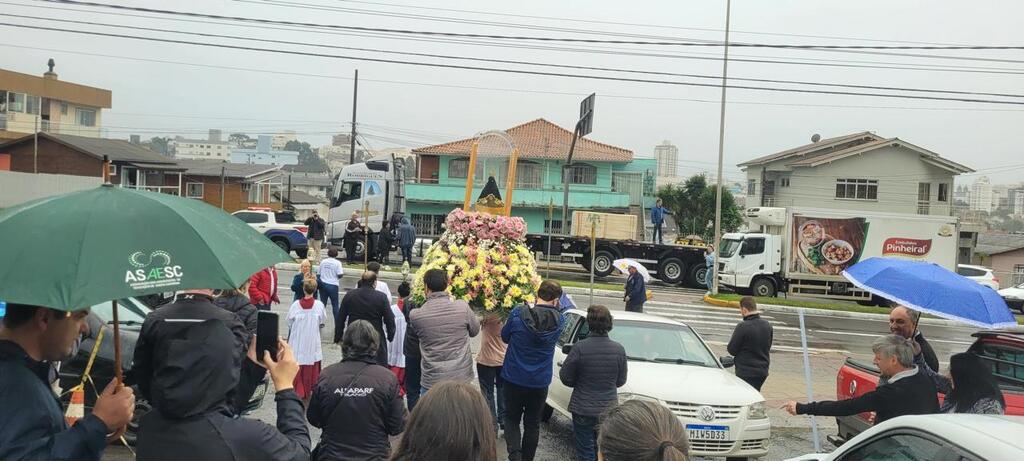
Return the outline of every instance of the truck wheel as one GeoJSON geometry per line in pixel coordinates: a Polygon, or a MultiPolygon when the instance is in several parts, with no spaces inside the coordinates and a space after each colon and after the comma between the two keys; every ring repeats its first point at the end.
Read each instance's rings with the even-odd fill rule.
{"type": "Polygon", "coordinates": [[[759,278],[754,281],[751,286],[751,290],[755,296],[764,297],[772,297],[776,296],[777,292],[775,285],[770,279],[764,278],[759,278]]]}
{"type": "Polygon", "coordinates": [[[305,248],[301,249],[296,249],[295,251],[297,255],[300,259],[306,259],[308,255],[308,248],[305,248]]]}
{"type": "Polygon", "coordinates": [[[290,253],[291,249],[290,250],[290,245],[287,239],[281,238],[276,238],[271,240],[274,243],[286,253],[290,253]]]}
{"type": "Polygon", "coordinates": [[[594,261],[594,275],[600,277],[605,277],[611,274],[614,269],[613,262],[615,257],[609,250],[599,250],[595,252],[594,261]]]}
{"type": "Polygon", "coordinates": [[[670,284],[676,284],[683,281],[686,270],[685,264],[681,259],[673,257],[667,259],[662,262],[658,270],[658,276],[663,281],[670,284]]]}
{"type": "Polygon", "coordinates": [[[690,269],[687,276],[686,283],[688,286],[698,288],[707,288],[706,281],[706,277],[707,269],[705,265],[701,264],[694,264],[690,269]]]}

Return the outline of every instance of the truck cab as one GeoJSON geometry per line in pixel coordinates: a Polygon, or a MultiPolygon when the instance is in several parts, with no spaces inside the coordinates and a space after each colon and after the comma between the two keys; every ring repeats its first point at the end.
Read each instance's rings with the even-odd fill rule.
{"type": "Polygon", "coordinates": [[[782,247],[781,236],[764,233],[728,233],[723,236],[717,262],[719,270],[718,276],[720,284],[741,291],[748,291],[757,296],[773,296],[784,287],[780,276],[782,247]]]}
{"type": "Polygon", "coordinates": [[[393,159],[389,161],[369,161],[344,167],[336,179],[331,199],[331,206],[327,221],[327,240],[338,245],[344,237],[346,227],[353,214],[357,214],[361,223],[373,232],[379,232],[394,212],[404,212],[403,163],[401,159],[393,159]]]}

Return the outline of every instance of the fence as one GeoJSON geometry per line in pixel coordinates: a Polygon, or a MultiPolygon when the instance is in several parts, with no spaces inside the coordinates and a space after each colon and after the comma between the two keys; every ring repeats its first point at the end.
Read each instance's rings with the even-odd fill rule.
{"type": "Polygon", "coordinates": [[[102,179],[98,177],[75,176],[70,175],[37,174],[6,171],[0,171],[0,208],[5,208],[17,205],[32,200],[72,192],[98,187],[102,183],[102,179]]]}

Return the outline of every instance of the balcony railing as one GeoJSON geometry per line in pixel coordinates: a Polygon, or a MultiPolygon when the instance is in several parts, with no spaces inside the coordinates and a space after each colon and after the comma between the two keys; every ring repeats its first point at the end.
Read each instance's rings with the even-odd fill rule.
{"type": "Polygon", "coordinates": [[[177,196],[181,194],[178,186],[152,186],[124,185],[120,186],[122,187],[132,189],[149,191],[152,192],[163,193],[177,196]]]}

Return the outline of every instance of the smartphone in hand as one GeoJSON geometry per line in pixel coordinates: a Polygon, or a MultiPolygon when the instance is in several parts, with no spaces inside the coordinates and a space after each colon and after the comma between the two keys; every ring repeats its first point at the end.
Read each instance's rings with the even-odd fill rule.
{"type": "Polygon", "coordinates": [[[270,311],[261,311],[257,312],[256,352],[256,359],[262,362],[264,357],[264,351],[269,351],[273,360],[277,360],[279,332],[279,323],[278,314],[270,311]]]}

